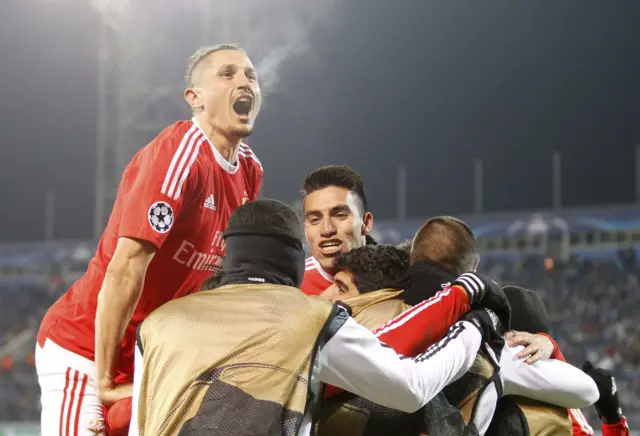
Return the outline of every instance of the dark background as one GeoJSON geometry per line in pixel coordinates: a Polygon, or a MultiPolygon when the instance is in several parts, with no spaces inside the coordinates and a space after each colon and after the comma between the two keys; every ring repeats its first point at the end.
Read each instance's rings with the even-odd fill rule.
{"type": "MultiPolygon", "coordinates": [[[[331,25],[314,27],[308,36],[308,50],[282,63],[277,88],[269,95],[250,142],[265,168],[264,195],[292,202],[297,199],[299,185],[307,171],[328,163],[349,163],[365,177],[372,210],[378,220],[395,217],[396,170],[401,165],[408,167],[408,216],[471,213],[473,205],[473,158],[484,159],[486,211],[551,207],[551,152],[562,152],[563,206],[630,202],[634,200],[634,147],[640,140],[640,1],[520,1],[449,2],[352,0],[338,3],[326,18],[331,25]]],[[[99,17],[86,1],[3,0],[0,6],[0,241],[43,239],[45,190],[56,191],[55,232],[56,238],[92,238],[97,100],[97,61],[99,17]]],[[[194,47],[186,51],[168,46],[164,56],[182,66],[194,47]]],[[[174,119],[190,117],[186,106],[174,119]]],[[[181,81],[181,71],[176,68],[175,83],[181,81]]]]}

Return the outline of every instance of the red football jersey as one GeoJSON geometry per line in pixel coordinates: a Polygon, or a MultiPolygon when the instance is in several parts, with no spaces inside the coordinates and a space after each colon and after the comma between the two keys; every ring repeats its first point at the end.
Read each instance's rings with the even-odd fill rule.
{"type": "Polygon", "coordinates": [[[117,369],[121,379],[133,374],[133,354],[137,326],[152,311],[168,301],[197,291],[221,261],[225,248],[222,236],[232,212],[243,203],[257,199],[263,176],[261,164],[248,146],[241,144],[228,162],[209,141],[195,120],[182,121],[170,126],[134,156],[124,172],[112,212],[95,254],[82,278],[49,309],[42,322],[38,336],[38,343],[42,346],[47,337],[64,348],[94,361],[94,326],[98,295],[102,285],[106,269],[114,253],[119,237],[137,238],[152,242],[158,249],[148,268],[141,297],[123,337],[120,359],[117,369]]]}
{"type": "Polygon", "coordinates": [[[307,295],[313,296],[314,295],[319,295],[333,283],[333,276],[326,272],[315,258],[312,256],[307,258],[305,264],[305,271],[300,289],[307,295]]]}

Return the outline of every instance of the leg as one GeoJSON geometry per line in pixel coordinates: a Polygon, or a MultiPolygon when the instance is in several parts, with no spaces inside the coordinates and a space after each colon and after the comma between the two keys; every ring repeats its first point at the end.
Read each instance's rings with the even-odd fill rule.
{"type": "Polygon", "coordinates": [[[88,436],[105,435],[103,409],[97,398],[93,377],[66,365],[58,359],[56,355],[50,355],[45,348],[36,347],[36,366],[41,393],[42,412],[41,417],[41,436],[88,436]]]}

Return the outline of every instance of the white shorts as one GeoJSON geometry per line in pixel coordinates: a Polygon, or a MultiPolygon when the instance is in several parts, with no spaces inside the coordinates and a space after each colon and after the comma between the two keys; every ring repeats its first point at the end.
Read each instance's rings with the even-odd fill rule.
{"type": "Polygon", "coordinates": [[[47,339],[43,347],[36,345],[35,360],[38,379],[41,390],[41,436],[87,436],[106,435],[104,420],[103,408],[97,397],[94,378],[95,370],[95,364],[89,360],[65,349],[47,339]]]}

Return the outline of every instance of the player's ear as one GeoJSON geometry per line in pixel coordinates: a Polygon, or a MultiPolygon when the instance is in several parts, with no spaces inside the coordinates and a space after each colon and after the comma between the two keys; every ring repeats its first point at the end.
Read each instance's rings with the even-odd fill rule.
{"type": "Polygon", "coordinates": [[[184,97],[187,103],[191,106],[192,110],[200,109],[204,107],[204,100],[203,95],[200,89],[196,87],[188,87],[184,92],[184,97]]]}
{"type": "Polygon", "coordinates": [[[472,268],[472,272],[476,273],[479,266],[480,260],[480,256],[477,254],[476,253],[474,260],[472,268]]]}
{"type": "Polygon", "coordinates": [[[362,235],[364,236],[368,235],[371,231],[373,227],[373,217],[371,213],[370,212],[366,212],[363,218],[362,235]]]}

